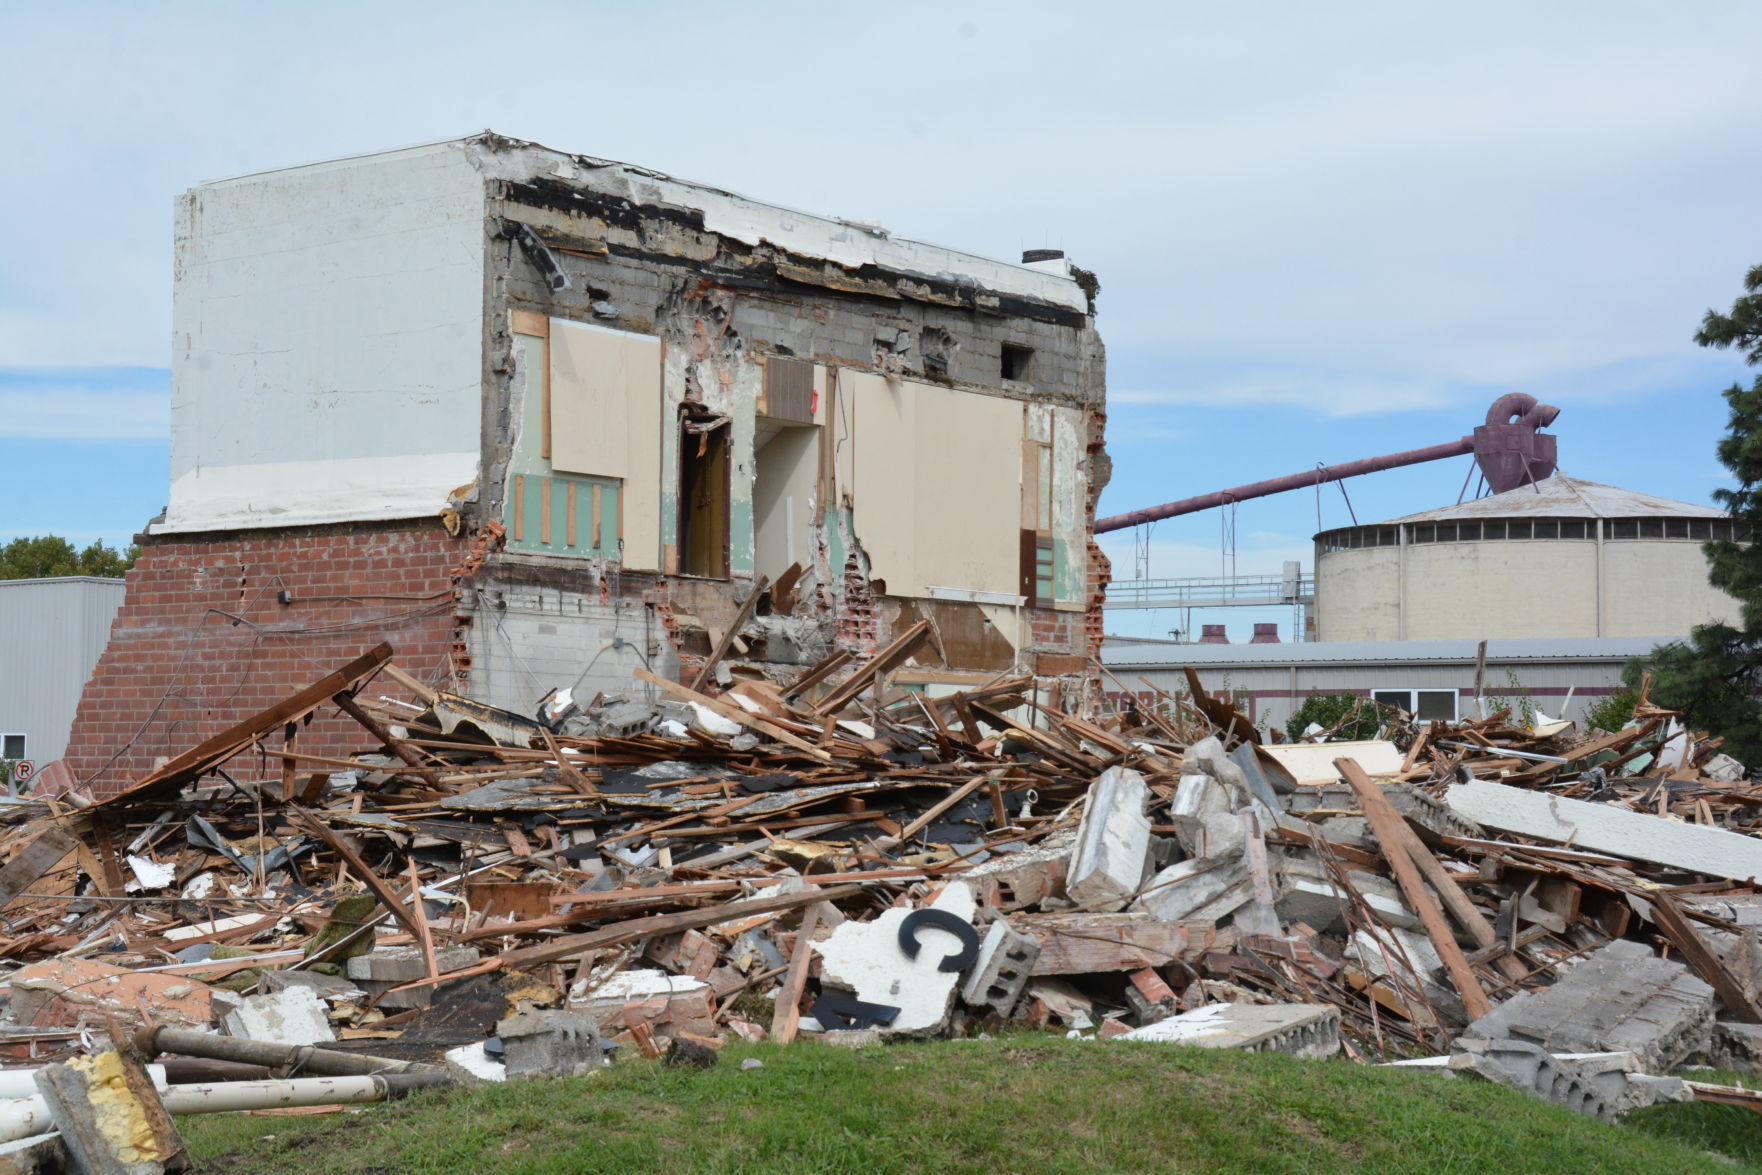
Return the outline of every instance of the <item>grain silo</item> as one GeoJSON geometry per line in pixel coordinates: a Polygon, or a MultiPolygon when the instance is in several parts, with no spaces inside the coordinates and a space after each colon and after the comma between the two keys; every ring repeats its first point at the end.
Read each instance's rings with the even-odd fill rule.
{"type": "Polygon", "coordinates": [[[1709,585],[1701,544],[1712,538],[1749,539],[1748,530],[1718,510],[1556,474],[1505,492],[1377,524],[1331,529],[1316,535],[1316,639],[1329,642],[1546,637],[1683,637],[1698,624],[1737,618],[1737,602],[1709,585]]]}

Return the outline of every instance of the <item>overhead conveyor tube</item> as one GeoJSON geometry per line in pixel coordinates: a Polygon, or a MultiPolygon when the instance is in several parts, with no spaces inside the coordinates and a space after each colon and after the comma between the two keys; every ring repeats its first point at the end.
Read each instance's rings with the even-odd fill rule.
{"type": "Polygon", "coordinates": [[[1319,468],[1096,520],[1095,533],[1104,533],[1213,508],[1224,505],[1389,469],[1474,453],[1474,439],[1465,437],[1456,441],[1379,457],[1369,458],[1319,468]]]}

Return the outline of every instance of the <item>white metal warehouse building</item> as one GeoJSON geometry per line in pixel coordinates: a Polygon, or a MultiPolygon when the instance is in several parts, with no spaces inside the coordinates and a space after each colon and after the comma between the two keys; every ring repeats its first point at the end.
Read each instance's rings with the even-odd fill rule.
{"type": "MultiPolygon", "coordinates": [[[[1420,640],[1226,645],[1112,638],[1102,651],[1106,687],[1117,703],[1129,692],[1149,702],[1156,694],[1145,683],[1170,692],[1187,688],[1184,667],[1193,666],[1208,692],[1228,691],[1259,728],[1282,727],[1307,696],[1318,693],[1355,693],[1395,704],[1424,719],[1473,716],[1478,640],[1420,640]]],[[[1648,654],[1667,637],[1570,637],[1489,640],[1483,691],[1488,700],[1526,693],[1542,713],[1582,721],[1586,708],[1621,688],[1621,672],[1630,658],[1648,654]]]]}
{"type": "Polygon", "coordinates": [[[5,650],[5,672],[0,674],[0,759],[30,759],[39,768],[63,755],[83,689],[108,641],[112,621],[124,598],[124,580],[78,576],[42,579],[0,580],[0,648],[5,650]]]}

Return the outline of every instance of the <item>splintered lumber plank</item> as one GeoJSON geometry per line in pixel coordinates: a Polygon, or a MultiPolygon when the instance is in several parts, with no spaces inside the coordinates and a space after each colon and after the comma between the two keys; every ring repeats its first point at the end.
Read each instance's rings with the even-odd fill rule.
{"type": "Polygon", "coordinates": [[[1194,668],[1188,665],[1184,670],[1188,683],[1192,705],[1218,730],[1226,742],[1232,736],[1256,745],[1260,742],[1259,734],[1254,725],[1231,704],[1221,698],[1215,697],[1205,691],[1194,668]]]}
{"type": "Polygon", "coordinates": [[[417,920],[393,888],[373,871],[346,840],[310,811],[298,805],[290,804],[287,809],[295,821],[310,831],[335,852],[378,900],[419,943],[428,931],[425,922],[419,930],[417,920]]]}
{"type": "Polygon", "coordinates": [[[740,606],[733,620],[714,649],[706,659],[690,684],[691,690],[700,691],[708,684],[715,667],[725,656],[738,638],[740,630],[750,618],[761,596],[769,586],[770,581],[768,576],[761,575],[753,584],[745,600],[740,606]]]}
{"type": "MultiPolygon", "coordinates": [[[[1413,830],[1403,819],[1400,826],[1403,833],[1402,844],[1416,867],[1431,885],[1450,914],[1480,949],[1496,945],[1497,935],[1492,925],[1413,830]]],[[[1499,957],[1494,964],[1510,981],[1518,982],[1527,976],[1527,970],[1521,962],[1507,953],[1499,957]]]]}
{"type": "Polygon", "coordinates": [[[995,771],[974,777],[956,789],[901,830],[898,841],[905,842],[955,805],[969,796],[981,786],[1002,774],[1002,771],[995,771]]]}
{"type": "Polygon", "coordinates": [[[1657,925],[1698,975],[1714,989],[1728,1013],[1739,1021],[1752,1024],[1762,1023],[1762,1011],[1748,994],[1741,983],[1707,946],[1690,924],[1675,900],[1667,893],[1657,891],[1647,895],[1657,925]]]}
{"type": "Polygon", "coordinates": [[[667,679],[638,666],[632,670],[637,679],[653,685],[670,695],[689,702],[693,702],[729,720],[828,763],[836,763],[832,755],[802,739],[767,717],[751,713],[741,708],[704,695],[682,684],[667,679]]]}
{"type": "Polygon", "coordinates": [[[776,994],[770,1031],[771,1041],[780,1045],[792,1043],[799,1026],[801,997],[808,975],[812,937],[818,925],[819,909],[818,904],[807,907],[800,924],[784,981],[776,994]]]}
{"type": "Polygon", "coordinates": [[[390,643],[383,643],[317,682],[177,756],[123,790],[98,802],[94,807],[104,807],[175,791],[281,726],[306,715],[339,692],[354,687],[384,666],[393,655],[390,643]]]}
{"type": "Polygon", "coordinates": [[[389,662],[382,667],[385,674],[402,685],[425,704],[432,704],[439,695],[439,691],[423,683],[394,663],[389,662]]]}
{"type": "Polygon", "coordinates": [[[1457,988],[1470,1018],[1475,1020],[1491,1011],[1492,1005],[1477,976],[1455,940],[1442,911],[1401,839],[1406,823],[1354,758],[1342,757],[1334,760],[1334,765],[1351,786],[1405,897],[1419,916],[1427,934],[1457,988]]]}
{"type": "Polygon", "coordinates": [[[406,861],[411,886],[412,912],[417,932],[417,941],[430,979],[437,978],[440,974],[429,925],[420,892],[421,884],[419,870],[415,856],[411,855],[406,861]]]}
{"type": "Polygon", "coordinates": [[[873,657],[811,709],[816,716],[836,714],[878,680],[904,663],[930,635],[929,621],[919,621],[873,657]]]}
{"type": "Polygon", "coordinates": [[[864,892],[861,884],[845,884],[828,887],[812,887],[804,892],[771,896],[700,909],[623,921],[590,932],[567,936],[543,944],[504,952],[500,957],[506,967],[519,968],[542,964],[650,936],[697,928],[764,913],[773,913],[823,901],[837,901],[864,892]]]}
{"type": "Polygon", "coordinates": [[[785,697],[795,698],[816,686],[850,661],[854,659],[854,655],[848,650],[838,650],[822,660],[808,670],[784,690],[785,697]]]}
{"type": "Polygon", "coordinates": [[[438,774],[418,756],[416,752],[360,707],[350,692],[345,690],[334,695],[332,699],[341,709],[399,757],[419,776],[432,786],[438,789],[442,786],[438,774]]]}
{"type": "Polygon", "coordinates": [[[0,871],[0,908],[8,906],[78,846],[78,841],[59,825],[51,825],[11,858],[0,871]]]}

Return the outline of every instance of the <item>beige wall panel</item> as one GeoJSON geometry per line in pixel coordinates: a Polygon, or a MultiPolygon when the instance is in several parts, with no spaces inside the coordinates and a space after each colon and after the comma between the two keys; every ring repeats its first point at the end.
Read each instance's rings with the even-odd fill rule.
{"type": "Polygon", "coordinates": [[[1718,621],[1735,622],[1739,610],[1734,600],[1708,583],[1706,561],[1697,542],[1614,541],[1605,543],[1605,635],[1686,637],[1694,626],[1718,621]]]}
{"type": "Polygon", "coordinates": [[[1019,590],[1021,445],[1025,426],[1021,402],[925,385],[912,385],[917,396],[916,565],[918,587],[941,586],[1013,594],[1019,590]]]}
{"type": "Polygon", "coordinates": [[[1316,605],[1317,640],[1399,640],[1399,560],[1397,547],[1381,547],[1329,552],[1318,555],[1318,589],[1316,605]]]}
{"type": "Polygon", "coordinates": [[[846,371],[840,374],[841,409],[854,423],[853,519],[857,538],[870,560],[872,576],[885,580],[889,594],[921,597],[930,585],[1014,594],[1018,588],[1021,445],[1024,413],[1019,402],[846,371]]]}
{"type": "Polygon", "coordinates": [[[1544,637],[1590,637],[1596,635],[1595,544],[1590,542],[1491,542],[1411,544],[1406,553],[1406,640],[1544,637]]]}
{"type": "Polygon", "coordinates": [[[550,321],[552,466],[558,471],[623,479],[624,566],[634,570],[660,569],[661,369],[661,346],[659,338],[554,319],[550,321]]]}
{"type": "Polygon", "coordinates": [[[914,385],[847,370],[839,374],[840,421],[850,426],[850,476],[843,484],[851,495],[855,536],[869,560],[871,577],[884,580],[890,594],[917,595],[914,562],[916,497],[915,406],[914,385]]]}
{"type": "Polygon", "coordinates": [[[652,383],[659,364],[659,340],[561,320],[552,320],[550,359],[551,366],[552,458],[556,471],[621,478],[629,471],[627,418],[632,367],[646,367],[652,383]]]}

